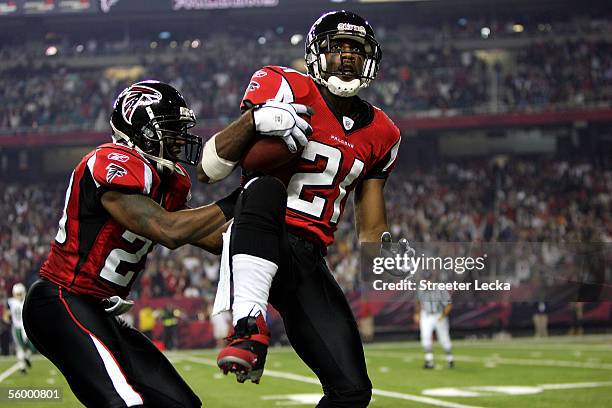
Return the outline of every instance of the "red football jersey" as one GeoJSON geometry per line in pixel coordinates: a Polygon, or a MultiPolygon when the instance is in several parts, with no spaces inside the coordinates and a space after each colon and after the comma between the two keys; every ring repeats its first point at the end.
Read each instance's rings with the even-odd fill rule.
{"type": "Polygon", "coordinates": [[[295,102],[312,107],[314,111],[310,123],[314,131],[300,156],[269,173],[279,178],[287,185],[288,197],[286,221],[289,230],[327,246],[333,242],[335,231],[349,194],[360,181],[369,178],[386,178],[394,167],[401,139],[399,130],[381,110],[358,99],[368,113],[365,118],[337,117],[329,108],[312,78],[292,69],[278,66],[268,66],[254,73],[242,101],[242,109],[273,99],[285,102],[295,102]]]}
{"type": "Polygon", "coordinates": [[[116,295],[126,298],[137,275],[144,267],[147,255],[152,250],[153,244],[150,240],[125,229],[112,218],[102,205],[101,196],[105,191],[115,190],[131,194],[142,194],[150,197],[169,211],[175,211],[184,207],[190,195],[191,180],[184,168],[177,166],[177,170],[171,175],[160,178],[155,168],[136,150],[120,144],[109,143],[100,146],[85,156],[72,172],[66,195],[63,213],[59,223],[59,229],[48,256],[41,269],[41,276],[75,293],[86,294],[101,298],[116,295]]]}

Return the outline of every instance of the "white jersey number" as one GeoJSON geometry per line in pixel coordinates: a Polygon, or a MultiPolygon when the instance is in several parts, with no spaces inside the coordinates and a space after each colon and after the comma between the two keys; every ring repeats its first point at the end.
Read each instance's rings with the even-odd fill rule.
{"type": "Polygon", "coordinates": [[[130,243],[135,243],[137,240],[143,242],[142,247],[134,253],[131,253],[119,248],[114,249],[109,253],[104,266],[100,274],[101,277],[113,283],[126,288],[136,272],[129,270],[123,274],[118,272],[117,270],[122,262],[129,264],[138,264],[149,251],[153,241],[129,231],[127,229],[121,237],[130,243]]]}
{"type": "Polygon", "coordinates": [[[304,189],[313,188],[319,189],[326,188],[335,190],[331,197],[336,196],[333,206],[333,212],[329,221],[336,224],[340,215],[341,202],[346,197],[346,188],[360,175],[364,168],[364,164],[360,159],[355,159],[349,172],[343,180],[338,184],[334,182],[339,170],[342,159],[342,152],[337,148],[314,141],[310,141],[304,149],[301,157],[314,163],[319,157],[327,160],[325,168],[321,173],[297,173],[292,176],[287,189],[288,195],[287,207],[293,210],[310,215],[316,218],[321,219],[327,203],[327,198],[314,195],[311,201],[300,198],[304,189]]]}

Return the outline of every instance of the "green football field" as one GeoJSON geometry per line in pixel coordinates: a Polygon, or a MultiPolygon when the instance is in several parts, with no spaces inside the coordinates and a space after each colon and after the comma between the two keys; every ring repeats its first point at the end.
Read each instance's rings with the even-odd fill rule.
{"type": "MultiPolygon", "coordinates": [[[[374,385],[372,408],[410,407],[572,407],[591,408],[612,406],[612,336],[585,336],[581,337],[554,337],[544,340],[531,339],[460,341],[454,343],[456,368],[447,370],[441,349],[435,349],[437,366],[435,370],[422,370],[422,351],[417,342],[383,343],[365,346],[369,372],[374,385]]],[[[237,384],[233,376],[222,376],[214,364],[216,352],[211,350],[197,350],[167,353],[177,368],[203,401],[204,407],[218,408],[300,407],[314,407],[321,395],[320,387],[316,378],[289,348],[274,348],[270,351],[265,373],[261,384],[237,384]]],[[[61,375],[48,361],[39,357],[34,359],[32,370],[25,376],[14,368],[14,359],[4,358],[0,361],[0,388],[5,395],[8,388],[42,387],[63,387],[64,394],[62,403],[24,402],[20,403],[0,401],[0,406],[33,408],[80,406],[61,375]]]]}

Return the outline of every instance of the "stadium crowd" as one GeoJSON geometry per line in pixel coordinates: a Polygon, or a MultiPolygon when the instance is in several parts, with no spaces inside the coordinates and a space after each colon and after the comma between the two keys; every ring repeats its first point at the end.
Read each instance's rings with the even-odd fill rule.
{"type": "MultiPolygon", "coordinates": [[[[389,181],[387,198],[392,234],[397,237],[405,237],[414,242],[544,242],[551,243],[592,242],[612,242],[612,171],[597,169],[588,164],[572,164],[562,161],[544,161],[540,164],[533,161],[518,159],[507,163],[506,168],[491,169],[491,164],[484,162],[453,164],[425,171],[397,171],[389,181]]],[[[0,183],[0,212],[5,215],[0,221],[0,289],[7,294],[15,281],[32,283],[57,231],[57,223],[61,215],[66,187],[64,183],[23,185],[0,183]]],[[[141,278],[136,284],[132,295],[136,297],[187,296],[212,298],[218,277],[218,258],[194,247],[186,246],[173,252],[157,245],[141,278]]],[[[328,258],[330,265],[342,287],[347,291],[354,290],[358,277],[358,251],[352,219],[352,205],[348,204],[328,258]]],[[[212,187],[195,184],[192,204],[203,204],[230,191],[238,180],[234,179],[212,187]]],[[[550,263],[559,259],[548,257],[550,263]]]]}
{"type": "MultiPolygon", "coordinates": [[[[213,34],[204,40],[105,43],[103,47],[94,41],[77,45],[70,43],[59,46],[48,56],[50,46],[40,44],[29,47],[0,47],[0,58],[7,62],[0,70],[0,133],[23,133],[61,131],[78,129],[105,130],[113,98],[129,83],[137,79],[154,78],[171,83],[185,94],[201,123],[225,123],[237,115],[239,102],[253,71],[270,63],[303,69],[303,39],[292,45],[273,32],[259,37],[213,34]],[[113,66],[103,55],[113,54],[113,66]],[[75,64],[75,60],[88,60],[89,64],[75,64]]],[[[609,106],[612,99],[612,45],[604,34],[610,31],[610,21],[604,20],[587,26],[588,30],[576,23],[571,31],[561,36],[536,36],[495,52],[484,51],[479,44],[466,47],[452,37],[453,30],[439,30],[442,39],[421,42],[416,40],[432,29],[428,27],[387,29],[380,27],[384,51],[383,67],[377,80],[363,96],[395,117],[429,115],[433,116],[496,112],[509,112],[609,106]]],[[[463,30],[469,33],[479,24],[467,24],[463,30]]]]}

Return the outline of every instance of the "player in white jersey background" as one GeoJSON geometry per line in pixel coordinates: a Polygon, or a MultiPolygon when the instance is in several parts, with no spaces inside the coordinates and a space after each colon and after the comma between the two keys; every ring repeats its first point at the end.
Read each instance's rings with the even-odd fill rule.
{"type": "Polygon", "coordinates": [[[434,368],[433,352],[433,332],[436,331],[436,336],[447,356],[447,364],[448,368],[454,368],[454,361],[452,353],[452,345],[449,332],[449,323],[448,316],[452,308],[451,298],[448,291],[435,289],[436,290],[417,290],[417,302],[414,316],[414,320],[420,327],[420,337],[425,356],[424,369],[430,369],[434,368]]]}
{"type": "Polygon", "coordinates": [[[31,366],[30,358],[34,348],[27,336],[23,327],[22,315],[22,311],[26,293],[26,287],[21,283],[16,283],[12,289],[12,296],[6,300],[8,306],[5,310],[5,321],[8,321],[10,317],[12,337],[14,342],[17,359],[20,370],[24,375],[31,366]]]}

